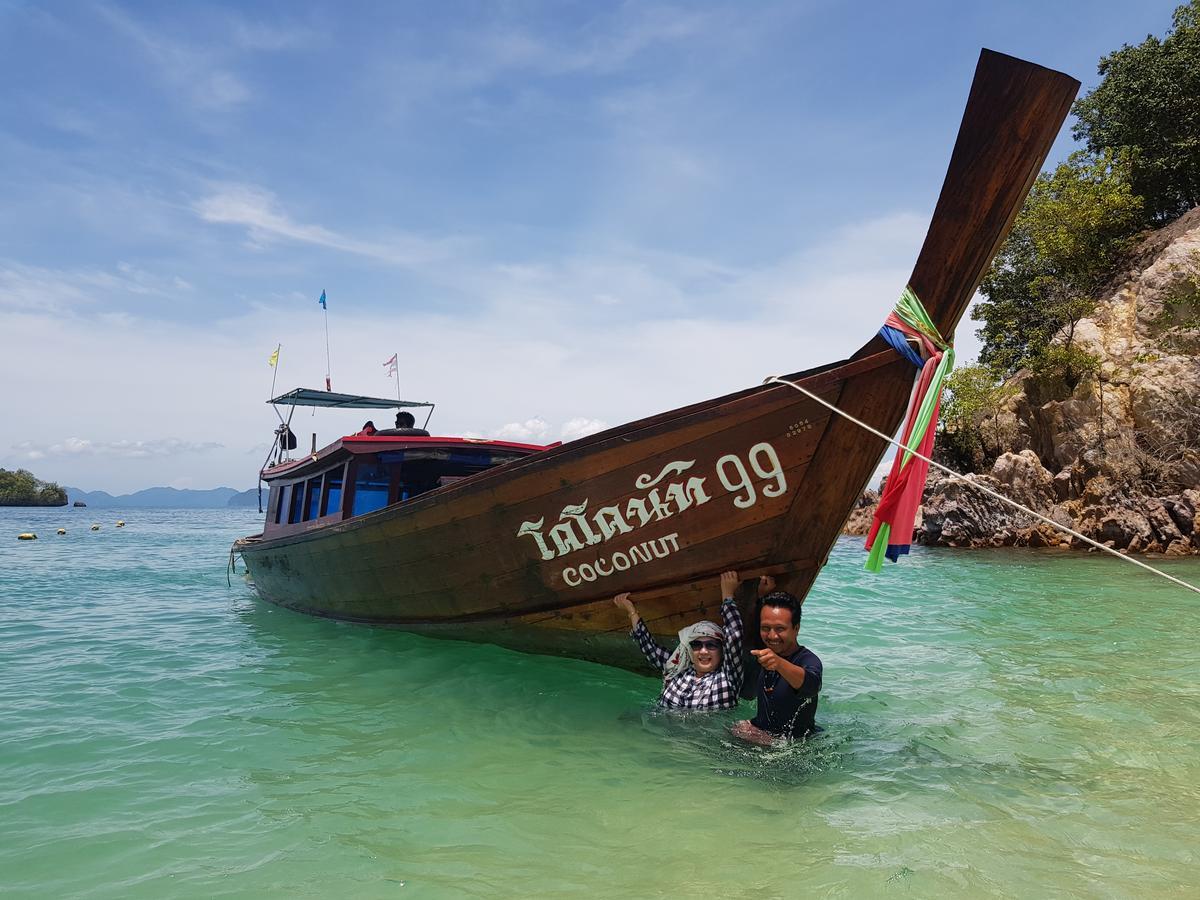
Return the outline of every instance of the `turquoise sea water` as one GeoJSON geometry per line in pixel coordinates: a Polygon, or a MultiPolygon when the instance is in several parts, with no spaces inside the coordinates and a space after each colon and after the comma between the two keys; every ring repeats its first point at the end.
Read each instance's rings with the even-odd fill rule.
{"type": "MultiPolygon", "coordinates": [[[[1200,599],[1113,561],[1073,555],[916,550],[910,560],[868,578],[857,542],[840,543],[806,606],[802,640],[823,657],[827,675],[819,719],[829,732],[809,745],[766,751],[734,745],[724,730],[735,714],[684,718],[652,714],[654,680],[599,666],[308,618],[264,605],[240,577],[226,586],[225,555],[232,538],[258,529],[253,511],[0,510],[0,894],[6,897],[152,898],[268,895],[371,897],[1196,896],[1200,889],[1200,599]],[[25,529],[40,533],[34,544],[14,540],[25,529]]],[[[1200,581],[1200,563],[1164,562],[1178,576],[1200,581]]]]}

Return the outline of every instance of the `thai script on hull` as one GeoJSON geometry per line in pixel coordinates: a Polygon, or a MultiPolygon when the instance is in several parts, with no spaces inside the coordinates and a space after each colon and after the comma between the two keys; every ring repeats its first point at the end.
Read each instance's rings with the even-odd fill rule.
{"type": "Polygon", "coordinates": [[[563,507],[555,524],[546,529],[546,517],[523,522],[515,534],[532,538],[542,560],[551,560],[606,542],[619,535],[628,534],[650,523],[664,520],[710,502],[713,497],[706,485],[713,475],[730,496],[736,509],[746,509],[755,505],[761,497],[773,498],[783,495],[788,489],[783,467],[774,448],[768,442],[758,442],[748,450],[745,461],[737,454],[725,454],[716,461],[713,473],[702,476],[689,473],[696,464],[695,460],[668,462],[656,475],[642,474],[635,479],[635,488],[646,494],[632,496],[627,500],[588,511],[589,498],[563,507]]]}

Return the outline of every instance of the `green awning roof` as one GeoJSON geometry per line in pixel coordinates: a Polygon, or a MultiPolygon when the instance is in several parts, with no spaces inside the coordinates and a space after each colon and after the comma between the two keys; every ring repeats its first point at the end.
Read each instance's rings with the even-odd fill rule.
{"type": "Polygon", "coordinates": [[[384,409],[418,407],[433,407],[433,403],[378,398],[303,388],[297,388],[267,402],[276,405],[349,409],[384,409]]]}

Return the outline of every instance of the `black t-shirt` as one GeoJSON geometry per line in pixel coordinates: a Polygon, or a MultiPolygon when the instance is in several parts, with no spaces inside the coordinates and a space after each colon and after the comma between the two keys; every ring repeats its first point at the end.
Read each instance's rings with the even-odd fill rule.
{"type": "Polygon", "coordinates": [[[799,690],[794,689],[778,672],[760,670],[757,695],[757,714],[751,721],[753,725],[769,733],[801,737],[815,730],[815,717],[822,680],[822,662],[816,654],[801,645],[794,654],[787,657],[788,661],[803,668],[807,674],[799,690]]]}

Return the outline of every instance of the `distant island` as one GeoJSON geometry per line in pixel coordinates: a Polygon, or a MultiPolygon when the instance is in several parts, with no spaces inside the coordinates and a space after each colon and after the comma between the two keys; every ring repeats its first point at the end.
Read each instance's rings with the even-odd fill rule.
{"type": "Polygon", "coordinates": [[[66,495],[70,496],[71,502],[82,501],[89,507],[212,509],[221,508],[258,507],[258,493],[256,488],[240,492],[228,487],[221,487],[205,490],[179,489],[163,486],[147,488],[130,494],[114,495],[104,491],[87,491],[67,486],[62,504],[67,502],[66,495]]]}
{"type": "Polygon", "coordinates": [[[58,507],[67,505],[67,492],[57,484],[42,481],[26,470],[9,471],[0,468],[0,506],[13,507],[58,507]]]}

